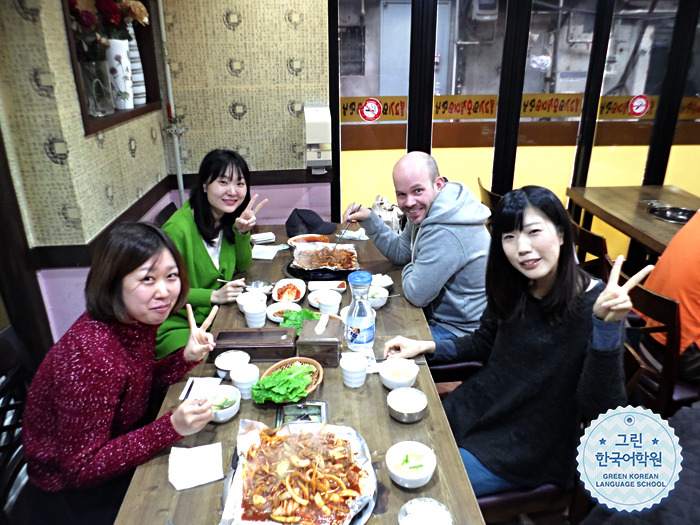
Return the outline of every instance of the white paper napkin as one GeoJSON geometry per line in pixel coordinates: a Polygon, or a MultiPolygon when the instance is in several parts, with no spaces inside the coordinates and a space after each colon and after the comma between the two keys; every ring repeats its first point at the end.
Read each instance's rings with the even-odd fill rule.
{"type": "Polygon", "coordinates": [[[223,478],[223,467],[222,444],[218,442],[213,444],[190,448],[172,447],[169,458],[169,480],[176,490],[182,490],[215,481],[223,478]]]}
{"type": "Polygon", "coordinates": [[[260,260],[272,260],[280,249],[277,245],[272,246],[255,244],[257,245],[253,245],[252,252],[252,258],[260,260]]]}
{"type": "MultiPolygon", "coordinates": [[[[346,230],[342,236],[342,238],[350,240],[369,240],[366,234],[364,228],[360,228],[357,230],[349,230],[351,229],[346,230]]],[[[336,237],[341,237],[341,234],[336,234],[336,237]]]]}
{"type": "Polygon", "coordinates": [[[376,358],[372,349],[367,350],[355,352],[361,354],[366,358],[368,366],[367,373],[378,373],[379,369],[379,366],[376,360],[376,358]]]}
{"type": "Polygon", "coordinates": [[[260,233],[251,235],[251,242],[254,244],[260,244],[271,243],[276,240],[275,234],[272,232],[264,232],[260,233]]]}
{"type": "Polygon", "coordinates": [[[221,383],[222,378],[214,377],[190,377],[188,380],[179,397],[180,400],[189,399],[211,399],[217,386],[221,383]]]}

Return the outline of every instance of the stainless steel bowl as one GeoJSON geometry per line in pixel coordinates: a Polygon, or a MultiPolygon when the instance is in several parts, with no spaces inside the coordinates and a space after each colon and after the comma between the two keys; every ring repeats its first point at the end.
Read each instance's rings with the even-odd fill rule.
{"type": "Polygon", "coordinates": [[[253,281],[245,285],[246,291],[259,291],[269,295],[271,294],[273,289],[273,285],[267,281],[263,281],[257,280],[259,281],[253,281]]]}
{"type": "Polygon", "coordinates": [[[391,391],[387,397],[387,403],[390,416],[396,420],[403,423],[412,423],[420,420],[426,415],[428,408],[428,403],[427,396],[420,390],[410,387],[401,387],[391,391]]]}

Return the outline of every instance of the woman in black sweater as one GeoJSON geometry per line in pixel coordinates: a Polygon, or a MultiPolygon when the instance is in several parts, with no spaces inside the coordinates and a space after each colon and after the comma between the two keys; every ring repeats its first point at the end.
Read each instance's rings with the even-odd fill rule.
{"type": "Polygon", "coordinates": [[[492,237],[486,277],[488,304],[479,328],[470,336],[444,341],[417,341],[398,336],[385,344],[384,354],[388,357],[412,357],[424,352],[432,363],[451,361],[483,361],[484,367],[447,397],[444,406],[476,496],[517,488],[530,488],[551,482],[568,488],[574,483],[575,459],[581,422],[625,403],[624,378],[622,366],[621,321],[633,306],[626,292],[646,276],[652,267],[645,268],[621,287],[617,285],[622,256],[616,261],[607,285],[590,277],[577,266],[569,217],[558,198],[549,190],[534,185],[507,193],[499,204],[492,218],[492,237]]]}

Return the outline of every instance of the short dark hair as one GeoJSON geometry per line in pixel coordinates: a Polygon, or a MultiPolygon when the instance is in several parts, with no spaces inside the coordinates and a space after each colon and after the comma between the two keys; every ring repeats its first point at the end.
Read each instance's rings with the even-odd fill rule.
{"type": "Polygon", "coordinates": [[[111,321],[129,322],[130,318],[124,305],[122,287],[123,278],[152,257],[166,249],[170,251],[177,265],[181,284],[181,290],[172,312],[179,310],[185,305],[189,291],[189,281],[184,260],[171,239],[155,225],[141,222],[123,222],[114,226],[98,244],[85,287],[85,295],[87,312],[93,319],[106,322],[111,321]]]}
{"type": "Polygon", "coordinates": [[[191,193],[190,200],[196,226],[204,241],[211,245],[222,229],[225,239],[231,243],[235,243],[234,226],[235,221],[242,213],[250,202],[250,172],[246,161],[236,151],[221,149],[215,149],[206,154],[200,165],[197,182],[191,193]],[[245,180],[247,187],[246,197],[233,213],[223,215],[220,226],[215,227],[215,221],[204,187],[220,178],[229,176],[245,180]],[[231,175],[227,175],[230,169],[231,175]]]}
{"type": "Polygon", "coordinates": [[[575,311],[582,293],[588,286],[590,278],[578,265],[574,255],[574,243],[570,219],[560,200],[548,189],[537,186],[526,186],[508,193],[500,200],[494,212],[491,223],[492,235],[486,275],[486,287],[489,308],[499,321],[522,316],[529,291],[529,279],[525,276],[509,262],[503,249],[502,240],[503,234],[517,230],[522,230],[524,213],[528,207],[535,208],[545,215],[554,225],[562,236],[563,242],[560,251],[555,282],[551,290],[540,302],[545,317],[552,323],[564,318],[575,311]]]}

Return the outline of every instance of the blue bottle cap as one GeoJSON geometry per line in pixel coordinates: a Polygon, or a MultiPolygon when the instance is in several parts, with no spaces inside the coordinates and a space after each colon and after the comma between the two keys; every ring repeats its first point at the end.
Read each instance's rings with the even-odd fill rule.
{"type": "Polygon", "coordinates": [[[361,286],[370,284],[372,279],[372,275],[366,271],[354,271],[348,275],[348,280],[351,285],[357,285],[361,286]]]}

